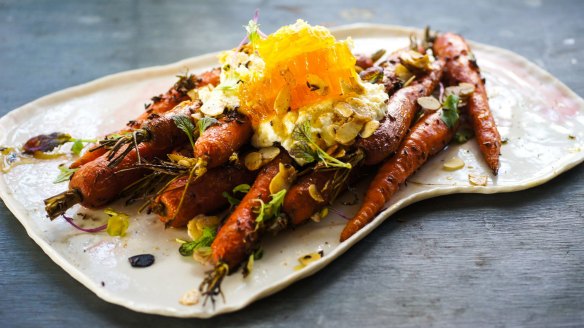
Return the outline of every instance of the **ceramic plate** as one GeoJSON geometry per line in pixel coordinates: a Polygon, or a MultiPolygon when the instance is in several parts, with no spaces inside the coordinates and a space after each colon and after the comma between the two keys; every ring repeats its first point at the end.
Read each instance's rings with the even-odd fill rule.
{"type": "MultiPolygon", "coordinates": [[[[252,274],[244,279],[239,272],[225,279],[223,286],[226,302],[219,300],[214,308],[209,305],[183,306],[178,299],[189,290],[197,288],[208,268],[178,254],[175,238],[187,238],[186,231],[167,229],[153,216],[136,214],[135,208],[125,208],[120,204],[112,204],[114,208],[132,215],[127,237],[111,237],[105,233],[91,234],[77,231],[61,219],[50,222],[44,215],[43,199],[67,189],[66,183],[53,184],[58,172],[57,165],[65,161],[54,160],[16,167],[0,177],[0,195],[8,207],[25,227],[28,233],[52,259],[74,278],[105,300],[137,311],[177,317],[206,317],[237,310],[320,270],[368,234],[398,209],[423,199],[451,193],[488,193],[516,191],[542,184],[584,160],[584,101],[552,76],[520,56],[505,50],[474,43],[473,49],[487,81],[490,103],[502,136],[507,142],[502,148],[500,173],[498,177],[491,176],[479,154],[474,139],[462,145],[451,146],[428,162],[388,204],[386,210],[371,223],[345,243],[339,244],[338,238],[346,220],[333,213],[320,223],[312,223],[268,239],[263,243],[264,257],[256,262],[252,274]],[[128,257],[143,253],[155,254],[156,262],[150,268],[136,269],[129,266],[128,257]],[[301,270],[294,270],[298,257],[320,250],[324,251],[324,257],[301,270]],[[459,171],[449,172],[442,170],[443,160],[457,155],[467,164],[459,171]],[[488,176],[488,185],[481,187],[469,184],[469,174],[488,176]]],[[[150,97],[168,88],[175,80],[175,75],[184,71],[201,72],[216,65],[216,55],[208,54],[165,66],[149,68],[117,74],[46,96],[13,111],[0,119],[0,145],[19,145],[34,135],[59,131],[66,132],[78,138],[90,138],[114,131],[139,114],[150,97]]],[[[409,35],[418,30],[378,25],[355,25],[335,29],[334,34],[339,38],[353,37],[357,53],[371,53],[381,48],[396,49],[407,45],[409,35]]],[[[336,209],[349,215],[357,209],[335,204],[336,209]]],[[[76,206],[68,214],[88,211],[76,206]]]]}

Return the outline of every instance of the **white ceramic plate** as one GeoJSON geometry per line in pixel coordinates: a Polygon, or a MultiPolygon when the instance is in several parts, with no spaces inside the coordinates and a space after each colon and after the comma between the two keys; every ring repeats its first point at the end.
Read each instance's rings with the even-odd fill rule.
{"type": "MultiPolygon", "coordinates": [[[[452,193],[489,193],[514,191],[529,188],[543,183],[583,161],[584,157],[584,101],[552,76],[520,56],[505,50],[473,43],[473,49],[487,81],[490,103],[502,136],[509,141],[502,149],[500,173],[498,177],[491,176],[479,154],[474,140],[461,145],[451,146],[427,163],[391,201],[384,212],[347,242],[339,244],[338,238],[346,220],[333,214],[318,224],[312,223],[268,239],[263,244],[264,258],[257,262],[251,275],[244,279],[240,273],[229,276],[223,284],[226,302],[218,301],[215,308],[209,305],[183,306],[177,301],[187,291],[197,287],[208,269],[178,254],[175,237],[187,239],[185,231],[164,228],[154,216],[135,215],[135,208],[123,208],[121,204],[113,204],[116,208],[132,215],[127,237],[111,237],[104,233],[93,234],[78,232],[61,219],[50,222],[44,215],[43,199],[66,189],[66,183],[56,184],[51,183],[58,174],[57,165],[64,161],[48,161],[32,165],[18,166],[0,178],[0,195],[8,207],[25,227],[29,235],[58,265],[104,300],[141,312],[180,317],[208,317],[221,313],[237,310],[323,268],[399,209],[422,199],[452,193]],[[128,263],[128,256],[149,252],[156,256],[156,263],[148,269],[133,269],[128,263]],[[298,257],[319,250],[324,251],[324,258],[299,271],[294,270],[298,257]],[[467,166],[453,173],[442,170],[442,161],[455,155],[463,159],[467,166]],[[490,177],[486,187],[470,186],[468,174],[486,175],[490,177]]],[[[0,145],[19,145],[36,134],[63,131],[78,137],[89,138],[116,130],[143,110],[143,104],[173,83],[176,75],[188,69],[192,72],[203,71],[216,65],[215,55],[210,54],[167,65],[117,74],[46,96],[13,111],[0,119],[0,145]]],[[[380,48],[395,49],[408,45],[408,35],[419,30],[377,25],[355,25],[334,29],[338,38],[353,37],[356,52],[371,53],[380,48]]],[[[338,210],[352,215],[355,209],[337,204],[338,210]]],[[[70,215],[86,210],[76,207],[69,211],[70,215]]]]}

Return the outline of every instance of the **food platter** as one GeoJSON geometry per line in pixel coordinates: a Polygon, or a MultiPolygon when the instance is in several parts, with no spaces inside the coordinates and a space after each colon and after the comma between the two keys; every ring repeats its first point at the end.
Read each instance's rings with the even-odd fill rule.
{"type": "MultiPolygon", "coordinates": [[[[112,207],[132,215],[127,237],[111,237],[106,234],[87,234],[72,229],[63,219],[51,222],[44,216],[43,199],[64,190],[67,184],[52,184],[58,172],[57,167],[63,160],[47,161],[16,167],[0,179],[0,196],[28,233],[52,259],[72,276],[105,300],[137,311],[177,317],[206,317],[237,310],[323,268],[370,232],[398,209],[423,199],[451,193],[484,193],[507,192],[525,189],[544,183],[584,160],[584,101],[550,75],[521,57],[505,50],[473,43],[473,48],[486,79],[492,108],[503,138],[508,140],[502,149],[499,177],[490,176],[473,141],[450,147],[427,163],[394,198],[377,220],[340,245],[337,238],[346,220],[333,213],[319,223],[311,223],[268,239],[263,243],[264,257],[255,264],[253,273],[245,279],[239,272],[224,280],[225,303],[219,300],[215,307],[198,305],[184,306],[177,301],[184,293],[197,287],[208,269],[178,254],[175,238],[185,238],[186,231],[167,229],[153,216],[135,214],[137,208],[124,208],[120,202],[112,207]],[[144,270],[129,267],[127,258],[143,252],[156,255],[156,264],[144,270]],[[300,270],[294,270],[299,256],[323,250],[324,257],[300,270]],[[463,169],[451,172],[442,170],[443,161],[455,155],[463,159],[466,165],[463,169]],[[488,175],[487,187],[473,186],[469,183],[469,174],[488,175]]],[[[217,55],[209,54],[165,66],[142,69],[113,75],[41,98],[9,113],[0,120],[0,145],[18,145],[36,134],[63,131],[79,138],[90,138],[112,131],[141,112],[145,101],[171,84],[176,74],[188,70],[198,72],[214,67],[217,55]]],[[[353,25],[335,29],[334,34],[339,38],[353,37],[357,53],[372,53],[380,48],[395,49],[405,46],[411,33],[420,31],[406,28],[375,25],[353,25]]],[[[356,209],[336,204],[336,210],[351,214],[356,209]]]]}

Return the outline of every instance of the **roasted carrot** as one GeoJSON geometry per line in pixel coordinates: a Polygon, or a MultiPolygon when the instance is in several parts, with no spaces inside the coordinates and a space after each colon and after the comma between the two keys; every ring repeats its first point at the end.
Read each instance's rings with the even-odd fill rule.
{"type": "MultiPolygon", "coordinates": [[[[392,54],[385,64],[384,79],[377,82],[386,84],[386,92],[396,92],[390,97],[387,116],[375,133],[368,138],[357,140],[357,148],[364,150],[367,156],[362,162],[366,165],[372,165],[377,164],[393,153],[397,148],[406,134],[418,108],[416,100],[421,97],[430,95],[439,83],[444,65],[441,61],[434,62],[432,71],[414,81],[411,85],[396,91],[401,86],[391,82],[396,80],[391,69],[399,62],[399,56],[405,50],[401,50],[392,54]]],[[[346,188],[346,183],[333,185],[332,181],[339,172],[323,171],[313,171],[298,179],[297,183],[291,187],[284,200],[284,211],[290,216],[292,224],[301,224],[326,206],[333,202],[335,197],[346,188]],[[314,189],[318,192],[322,199],[314,198],[314,189]],[[313,188],[312,194],[309,188],[313,188]]],[[[357,163],[351,163],[355,166],[361,164],[361,160],[357,163]]],[[[375,69],[380,67],[371,67],[375,69]]]]}
{"type": "Polygon", "coordinates": [[[446,33],[438,36],[434,42],[433,50],[436,55],[446,61],[446,65],[445,78],[452,84],[457,84],[462,82],[474,84],[475,90],[468,100],[467,111],[471,121],[480,150],[487,164],[496,176],[497,175],[500,163],[499,158],[501,146],[501,139],[493,116],[490,109],[484,83],[481,77],[480,70],[469,46],[461,36],[451,33],[446,33]]]}
{"type": "MultiPolygon", "coordinates": [[[[188,91],[210,84],[216,86],[219,82],[220,69],[217,68],[198,75],[181,76],[177,82],[164,94],[152,98],[152,103],[147,105],[144,113],[134,120],[128,122],[127,127],[117,132],[117,134],[129,133],[133,130],[139,128],[146,121],[171,110],[177,105],[184,101],[189,100],[188,91]]],[[[103,147],[93,147],[70,165],[70,168],[77,168],[96,159],[108,151],[103,147]]]]}
{"type": "Polygon", "coordinates": [[[159,215],[162,222],[167,222],[173,227],[182,227],[186,225],[190,219],[200,214],[207,214],[227,207],[229,203],[223,195],[224,192],[231,192],[233,188],[241,184],[248,184],[252,183],[256,173],[248,170],[244,166],[237,164],[227,164],[210,170],[199,179],[190,183],[185,194],[184,189],[187,182],[188,176],[182,176],[173,181],[163,192],[154,199],[150,205],[150,209],[155,213],[159,215]],[[178,207],[181,198],[184,194],[185,200],[180,208],[178,207]]]}
{"type": "MultiPolygon", "coordinates": [[[[148,171],[145,169],[131,169],[136,163],[138,159],[138,155],[136,149],[132,149],[121,161],[118,166],[114,167],[109,166],[110,162],[106,153],[94,160],[80,167],[72,176],[70,181],[68,190],[45,200],[45,208],[49,217],[53,219],[64,213],[68,209],[78,203],[86,207],[93,208],[98,208],[103,206],[114,200],[125,188],[139,179],[148,171]]],[[[164,155],[172,150],[170,147],[166,149],[150,147],[147,143],[138,145],[138,149],[142,158],[148,159],[164,155]]]]}
{"type": "Polygon", "coordinates": [[[433,65],[431,71],[408,86],[399,90],[392,95],[389,101],[386,117],[381,123],[379,127],[372,135],[367,138],[360,139],[356,142],[357,147],[365,151],[366,156],[364,160],[364,165],[375,165],[381,162],[396,150],[411,124],[418,108],[416,100],[420,97],[429,96],[438,84],[442,76],[443,68],[443,62],[437,60],[433,65]]]}
{"type": "Polygon", "coordinates": [[[204,161],[207,168],[211,168],[216,167],[225,163],[233,153],[249,142],[252,135],[253,131],[250,119],[236,110],[227,113],[215,124],[211,126],[196,140],[194,148],[194,156],[204,161]]]}
{"type": "Polygon", "coordinates": [[[346,225],[339,240],[344,241],[373,220],[374,216],[381,211],[385,204],[398,189],[400,185],[426,162],[428,158],[443,149],[451,140],[455,132],[457,123],[451,128],[442,120],[442,109],[432,114],[428,114],[415,124],[394,156],[383,164],[369,186],[362,205],[356,214],[346,225]]]}
{"type": "Polygon", "coordinates": [[[279,171],[281,164],[291,165],[293,159],[285,152],[281,152],[279,155],[261,169],[255,181],[246,195],[220,228],[211,246],[211,261],[215,266],[214,270],[209,271],[207,276],[202,282],[199,289],[205,298],[205,303],[209,298],[214,304],[214,297],[221,294],[221,284],[224,277],[233,272],[246,260],[258,246],[265,227],[257,222],[258,215],[256,211],[262,203],[267,204],[270,200],[270,184],[279,171]]]}
{"type": "Polygon", "coordinates": [[[255,181],[246,195],[228,218],[220,229],[211,247],[212,251],[212,259],[215,264],[223,263],[228,265],[231,270],[237,268],[256,247],[259,240],[259,229],[256,229],[256,218],[257,214],[253,212],[258,206],[260,200],[267,204],[270,200],[270,193],[269,189],[270,183],[279,171],[279,164],[291,165],[292,161],[291,157],[285,152],[281,152],[278,156],[260,170],[255,181]]]}

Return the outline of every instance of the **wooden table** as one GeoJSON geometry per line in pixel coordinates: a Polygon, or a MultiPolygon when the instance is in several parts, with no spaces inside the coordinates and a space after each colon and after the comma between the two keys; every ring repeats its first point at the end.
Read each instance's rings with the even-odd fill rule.
{"type": "MultiPolygon", "coordinates": [[[[182,320],[138,313],[104,302],[74,280],[44,254],[0,201],[0,326],[21,327],[104,326],[176,327],[190,325],[217,327],[238,326],[325,326],[329,327],[412,326],[584,326],[584,166],[580,165],[545,185],[517,193],[492,195],[456,195],[423,201],[401,211],[323,271],[238,312],[209,320],[182,320]]],[[[402,3],[395,1],[300,1],[298,5],[283,1],[218,1],[205,3],[190,1],[51,1],[0,0],[0,115],[44,95],[116,72],[174,62],[180,59],[232,47],[242,39],[244,26],[256,7],[261,8],[261,27],[269,32],[300,17],[316,24],[337,25],[358,22],[370,22],[421,27],[428,24],[439,30],[460,32],[470,39],[512,50],[528,58],[557,77],[580,95],[584,97],[584,2],[531,0],[511,2],[505,1],[410,1],[402,3]]]]}

